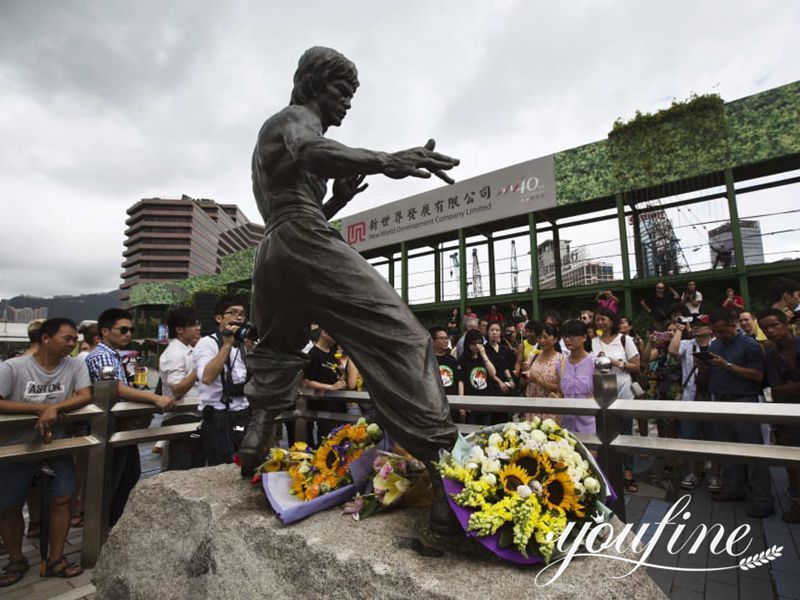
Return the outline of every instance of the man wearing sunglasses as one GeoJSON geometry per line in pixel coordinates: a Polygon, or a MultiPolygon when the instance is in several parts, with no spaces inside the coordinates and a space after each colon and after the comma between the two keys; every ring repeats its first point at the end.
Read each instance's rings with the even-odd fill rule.
{"type": "MultiPolygon", "coordinates": [[[[174,399],[130,387],[119,351],[125,349],[131,342],[133,330],[132,315],[123,309],[113,308],[103,312],[98,319],[97,325],[101,340],[97,347],[86,357],[86,363],[93,383],[100,379],[103,367],[113,367],[117,384],[117,398],[121,400],[153,404],[161,410],[169,410],[175,407],[174,399]]],[[[109,524],[113,527],[123,513],[129,495],[141,476],[141,466],[137,445],[114,448],[111,504],[109,512],[109,524]]],[[[118,418],[118,430],[128,430],[148,427],[151,416],[118,418]]]]}

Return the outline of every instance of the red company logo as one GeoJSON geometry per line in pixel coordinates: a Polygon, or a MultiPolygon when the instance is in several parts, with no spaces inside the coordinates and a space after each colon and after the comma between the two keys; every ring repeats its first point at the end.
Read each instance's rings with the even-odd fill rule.
{"type": "Polygon", "coordinates": [[[356,244],[365,241],[366,235],[366,221],[355,223],[348,225],[347,232],[347,240],[348,244],[356,244]]]}

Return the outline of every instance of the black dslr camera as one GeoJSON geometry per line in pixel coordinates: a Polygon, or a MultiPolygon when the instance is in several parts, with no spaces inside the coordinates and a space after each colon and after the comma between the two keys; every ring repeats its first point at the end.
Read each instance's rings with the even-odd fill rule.
{"type": "Polygon", "coordinates": [[[224,336],[234,336],[236,341],[242,343],[246,340],[257,341],[258,339],[258,331],[255,325],[248,323],[240,325],[236,332],[228,330],[224,330],[220,333],[224,336]]]}

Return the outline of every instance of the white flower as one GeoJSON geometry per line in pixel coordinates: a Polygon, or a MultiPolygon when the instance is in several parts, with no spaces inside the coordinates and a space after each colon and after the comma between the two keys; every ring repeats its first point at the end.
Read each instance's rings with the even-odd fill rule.
{"type": "Polygon", "coordinates": [[[492,486],[496,485],[497,481],[497,480],[496,476],[490,473],[485,473],[481,478],[481,480],[491,486],[492,486]]]}
{"type": "Polygon", "coordinates": [[[553,419],[549,418],[542,421],[540,429],[546,433],[550,433],[556,430],[558,427],[557,423],[553,419]]]}
{"type": "Polygon", "coordinates": [[[579,482],[574,482],[574,489],[576,494],[580,497],[584,496],[585,490],[583,484],[579,482]]]}
{"type": "Polygon", "coordinates": [[[484,451],[483,451],[482,447],[478,446],[474,446],[470,451],[468,455],[467,459],[474,462],[481,462],[485,457],[484,451]]]}
{"type": "Polygon", "coordinates": [[[537,416],[533,415],[535,416],[530,420],[530,426],[533,428],[538,428],[541,422],[541,418],[537,416]]]}
{"type": "Polygon", "coordinates": [[[503,441],[503,437],[498,433],[495,432],[490,435],[488,439],[488,445],[491,447],[499,447],[503,441]]]}
{"type": "Polygon", "coordinates": [[[500,450],[496,447],[493,446],[489,446],[486,451],[487,457],[489,460],[493,460],[497,459],[498,455],[500,454],[500,450]]]}
{"type": "Polygon", "coordinates": [[[465,468],[471,471],[478,470],[479,466],[477,463],[473,462],[468,462],[465,466],[465,468]]]}
{"type": "Polygon", "coordinates": [[[538,495],[541,495],[543,487],[542,486],[541,482],[537,480],[533,480],[530,484],[532,491],[538,495]]]}
{"type": "Polygon", "coordinates": [[[520,498],[525,499],[529,497],[533,492],[531,488],[526,485],[519,485],[516,489],[517,494],[520,498]]]}
{"type": "Polygon", "coordinates": [[[483,473],[498,473],[501,467],[501,464],[499,460],[485,459],[482,463],[482,469],[483,473]]]}
{"type": "Polygon", "coordinates": [[[601,487],[599,481],[593,477],[588,477],[582,482],[587,492],[591,494],[596,494],[600,492],[601,487]]]}
{"type": "Polygon", "coordinates": [[[531,423],[527,421],[521,421],[518,425],[518,429],[523,432],[527,432],[531,431],[532,427],[531,423]]]}
{"type": "Polygon", "coordinates": [[[546,434],[541,431],[537,429],[537,430],[532,431],[531,436],[534,442],[538,444],[543,444],[547,442],[547,438],[546,434]]]}
{"type": "Polygon", "coordinates": [[[370,423],[367,427],[367,432],[370,436],[374,436],[380,433],[381,431],[379,425],[376,423],[370,423]]]}

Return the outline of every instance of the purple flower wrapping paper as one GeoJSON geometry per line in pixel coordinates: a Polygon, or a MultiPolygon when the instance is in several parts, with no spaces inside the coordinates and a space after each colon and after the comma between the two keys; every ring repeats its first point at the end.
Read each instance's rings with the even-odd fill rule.
{"type": "Polygon", "coordinates": [[[378,451],[390,448],[392,443],[385,434],[383,439],[376,445],[368,449],[348,467],[354,483],[321,495],[311,501],[303,501],[290,493],[291,477],[288,472],[284,471],[265,473],[262,477],[262,486],[270,504],[283,524],[287,525],[305,518],[318,512],[341,505],[353,498],[357,491],[363,490],[372,475],[372,465],[378,451]]]}

